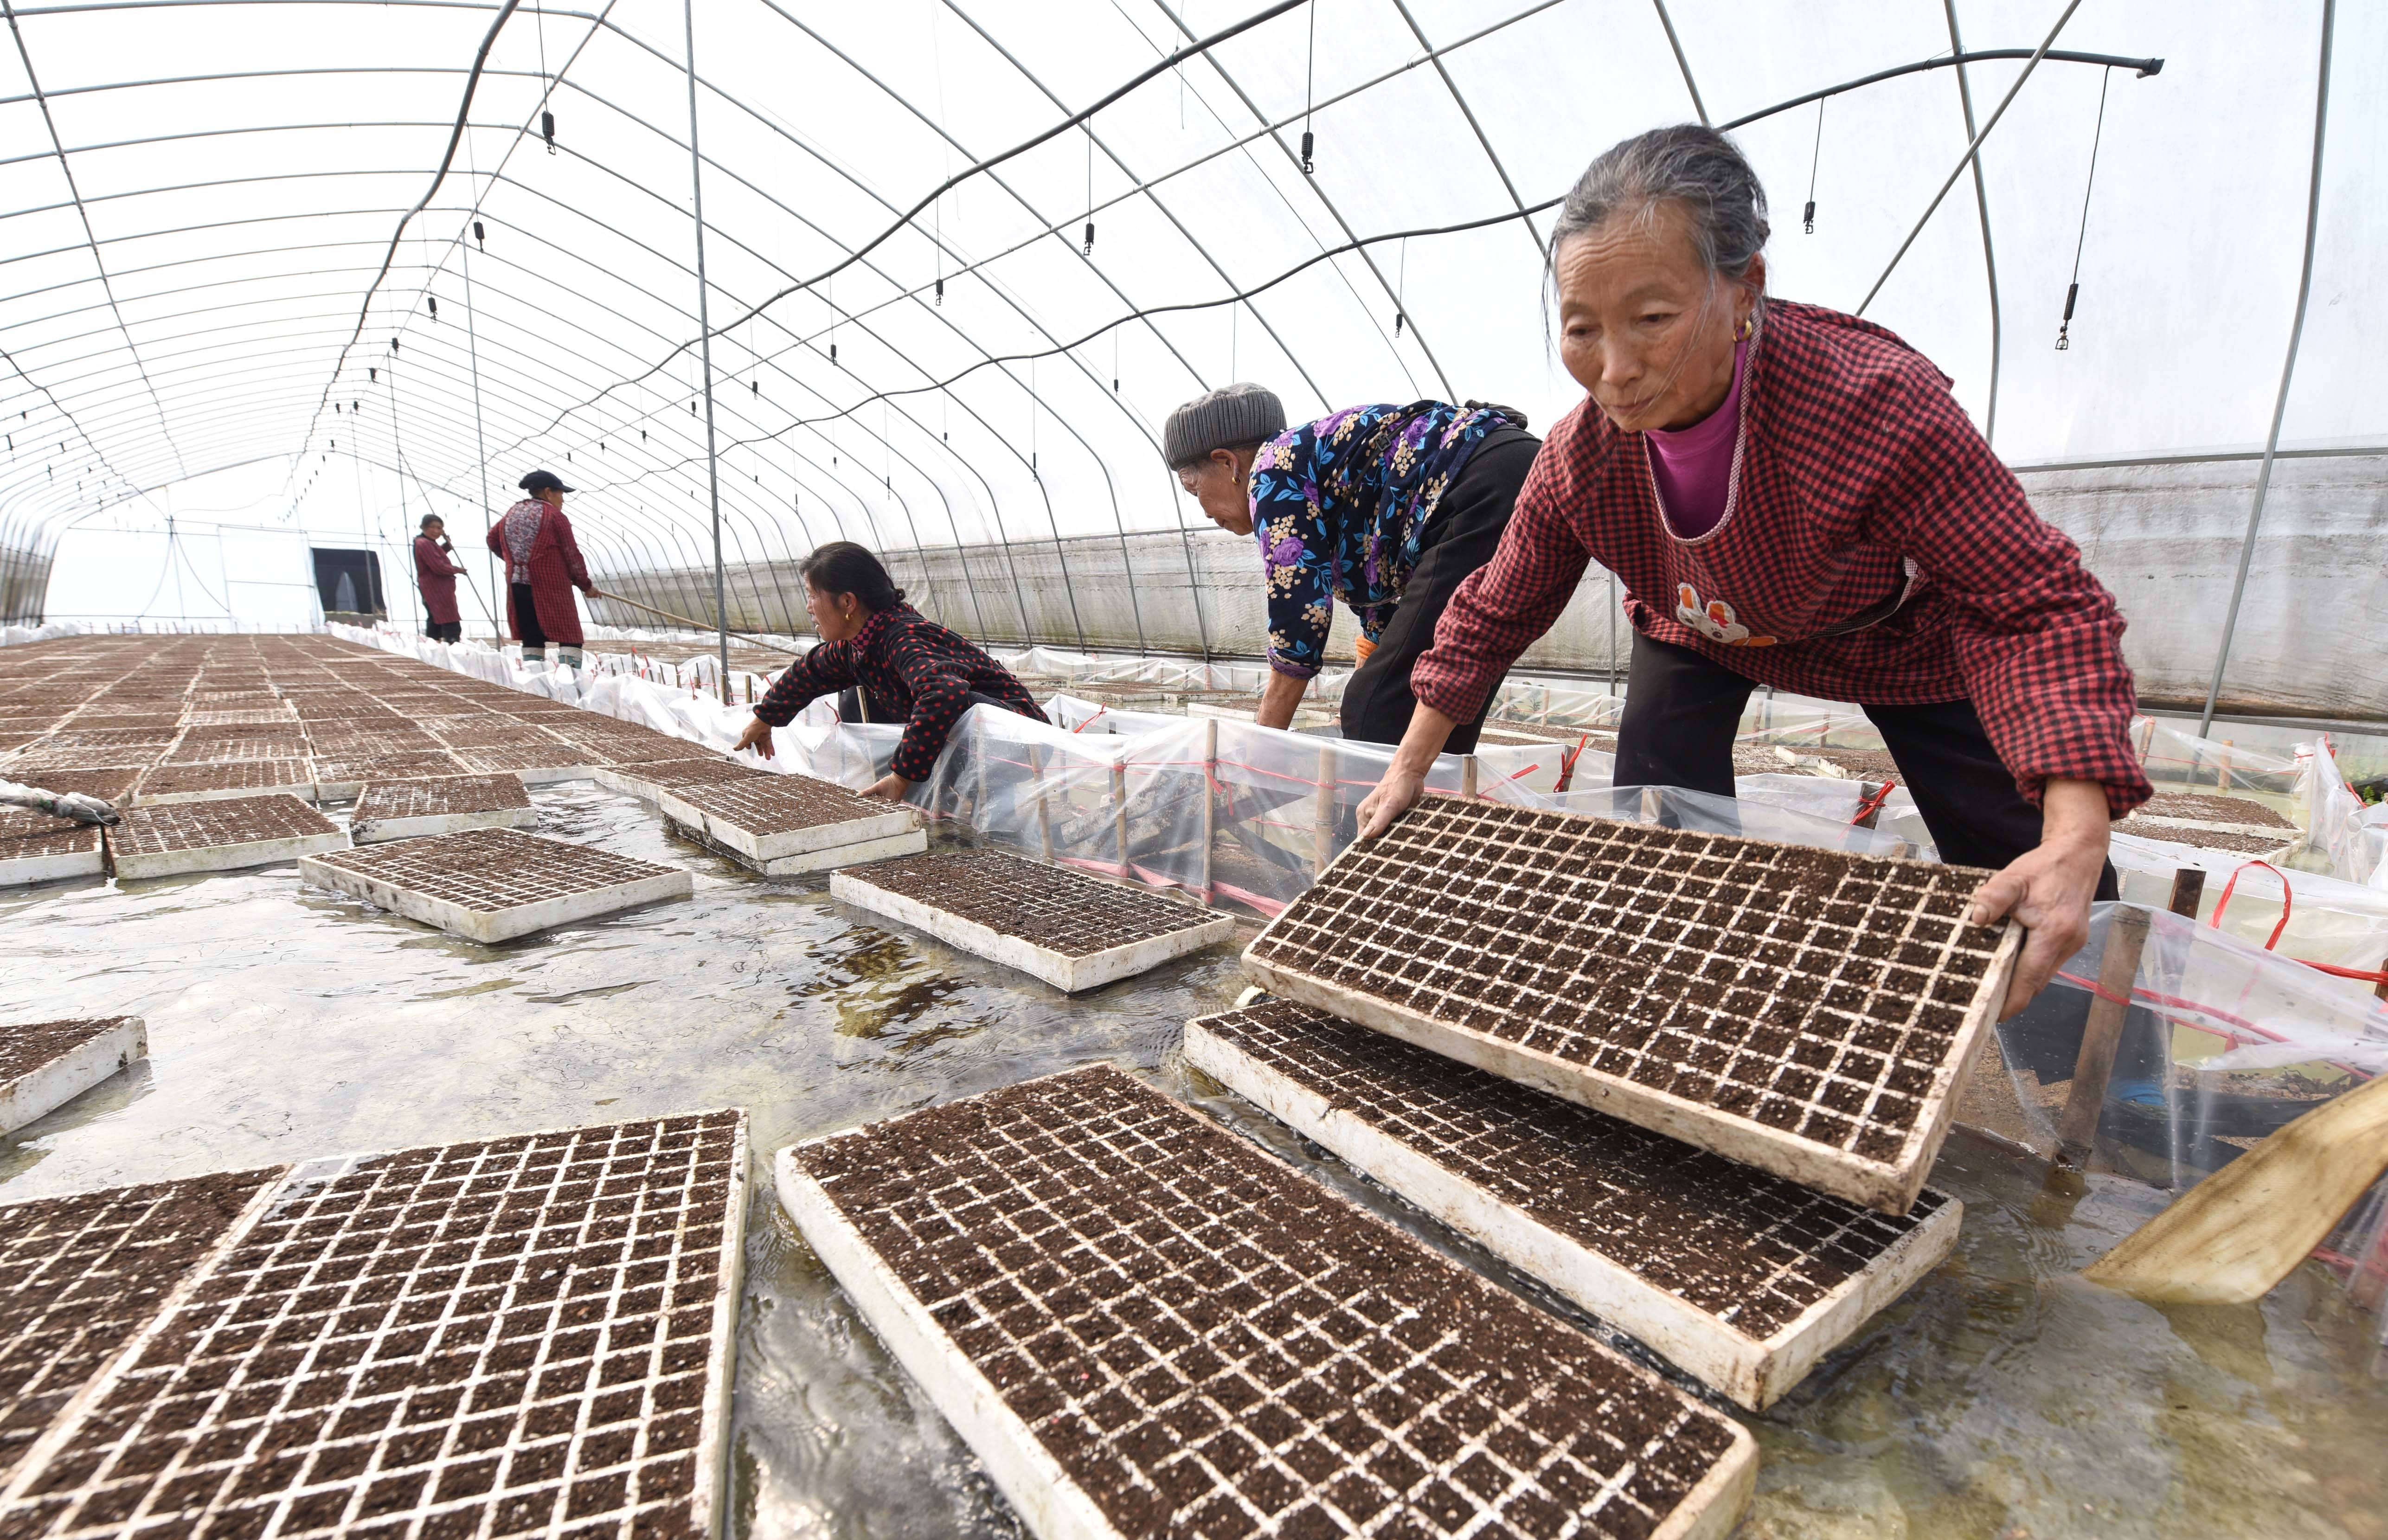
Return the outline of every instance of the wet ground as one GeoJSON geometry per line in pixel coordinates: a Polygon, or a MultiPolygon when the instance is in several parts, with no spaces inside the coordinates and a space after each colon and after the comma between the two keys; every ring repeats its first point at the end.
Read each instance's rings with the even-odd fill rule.
{"type": "MultiPolygon", "coordinates": [[[[1475,1266],[1551,1301],[1183,1067],[1175,1052],[1185,1018],[1229,1004],[1242,985],[1230,947],[1076,998],[833,904],[822,878],[770,883],[664,834],[652,811],[583,783],[535,790],[546,832],[694,870],[694,898],[490,947],[464,941],[299,885],[294,866],[124,885],[69,884],[0,896],[0,1021],[132,1012],[148,1019],[151,1059],[0,1144],[0,1203],[165,1176],[726,1105],[750,1109],[756,1155],[735,1403],[733,1508],[738,1536],[1007,1536],[1020,1530],[942,1420],[918,1398],[777,1211],[767,1160],[777,1145],[1098,1059],[1128,1066],[1475,1266]]],[[[2156,1193],[2100,1177],[2077,1203],[2044,1196],[2037,1175],[1978,1145],[1953,1141],[1933,1178],[1967,1205],[1959,1253],[1765,1417],[1748,1417],[1765,1455],[1749,1536],[2388,1536],[2388,1382],[2373,1377],[2366,1345],[2377,1329],[2310,1265],[2257,1308],[2161,1311],[2087,1287],[2070,1276],[2158,1205],[2156,1193]]]]}

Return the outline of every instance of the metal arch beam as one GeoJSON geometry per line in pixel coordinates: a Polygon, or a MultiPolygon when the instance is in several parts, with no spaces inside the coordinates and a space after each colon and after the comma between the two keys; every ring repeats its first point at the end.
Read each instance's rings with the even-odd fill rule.
{"type": "Polygon", "coordinates": [[[1428,38],[1404,0],[1391,1],[1421,47],[1432,55],[1434,70],[1463,116],[1520,216],[1524,229],[1536,247],[1538,257],[1544,254],[1543,244],[1530,220],[1524,218],[1525,202],[1477,117],[1440,56],[1435,54],[1428,38]]]}
{"type": "MultiPolygon", "coordinates": [[[[5,13],[24,70],[56,153],[60,172],[66,182],[83,227],[98,279],[108,299],[136,371],[146,372],[139,347],[133,337],[117,301],[105,261],[67,151],[35,70],[13,0],[0,0],[0,13],[5,13]]],[[[175,442],[161,402],[156,402],[154,387],[152,392],[160,432],[171,449],[175,442]]]]}
{"type": "MultiPolygon", "coordinates": [[[[1990,315],[1991,360],[1984,440],[1994,448],[2002,350],[2002,315],[1985,176],[1977,150],[1970,158],[1986,270],[1986,286],[1990,315]]],[[[1970,143],[1976,137],[1975,121],[1955,0],[1943,0],[1966,135],[1970,143]]]]}
{"type": "Polygon", "coordinates": [[[1942,55],[1874,72],[1779,102],[1720,125],[1719,132],[1728,132],[1815,101],[1914,73],[1988,61],[2041,58],[2046,61],[2132,69],[2141,79],[2162,72],[2166,60],[2160,57],[2135,57],[2069,50],[2005,48],[1942,55]]]}
{"type": "Polygon", "coordinates": [[[1696,85],[1696,80],[1664,0],[1652,0],[1700,122],[1705,126],[1709,125],[1710,119],[1696,85]]]}

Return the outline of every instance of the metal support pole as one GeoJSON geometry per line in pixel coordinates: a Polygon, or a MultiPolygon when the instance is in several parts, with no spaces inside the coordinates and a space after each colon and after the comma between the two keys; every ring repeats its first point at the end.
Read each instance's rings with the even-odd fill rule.
{"type": "Polygon", "coordinates": [[[2291,334],[2214,670],[2200,721],[2199,737],[2208,736],[2223,681],[2275,461],[2310,296],[2323,170],[2334,21],[2334,0],[2323,0],[2315,117],[2302,265],[2291,334]]]}
{"type": "MultiPolygon", "coordinates": [[[[1116,838],[1119,849],[1121,874],[1124,881],[1133,879],[1127,804],[1128,791],[1124,758],[1111,763],[1110,776],[1116,838]]],[[[1123,741],[1122,755],[1126,751],[1123,741]]]]}
{"type": "MultiPolygon", "coordinates": [[[[462,274],[466,291],[466,316],[476,446],[480,503],[484,512],[485,533],[493,521],[489,503],[487,468],[488,459],[477,356],[475,294],[470,274],[470,245],[460,240],[458,248],[462,256],[462,274]]],[[[501,584],[495,553],[484,552],[489,574],[491,598],[507,592],[501,584]]],[[[484,604],[490,613],[493,647],[502,650],[505,641],[502,629],[491,605],[484,604]]],[[[396,355],[391,358],[393,402],[396,355]]]]}
{"type": "Polygon", "coordinates": [[[722,547],[720,493],[710,345],[709,307],[702,206],[702,162],[698,143],[698,101],[694,52],[692,0],[684,0],[692,200],[700,323],[700,366],[702,371],[711,520],[719,667],[725,701],[729,663],[725,575],[722,547]]]}
{"type": "Polygon", "coordinates": [[[1031,774],[1035,792],[1036,821],[1041,860],[1049,865],[1054,859],[1050,810],[1047,795],[1045,768],[1046,762],[1045,745],[1030,745],[1031,774]]]}
{"type": "Polygon", "coordinates": [[[1215,903],[1216,893],[1213,864],[1213,848],[1215,837],[1216,796],[1215,785],[1218,747],[1218,719],[1205,719],[1203,740],[1203,777],[1200,877],[1202,900],[1206,907],[1215,903]]]}

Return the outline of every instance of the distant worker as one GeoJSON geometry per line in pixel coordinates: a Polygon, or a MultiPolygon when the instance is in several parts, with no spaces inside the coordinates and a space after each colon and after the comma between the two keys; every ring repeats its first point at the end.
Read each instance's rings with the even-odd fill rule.
{"type": "Polygon", "coordinates": [[[1887,330],[1847,313],[1766,298],[1766,196],[1733,143],[1708,127],[1682,124],[1623,141],[1594,160],[1565,199],[1550,242],[1561,362],[1588,394],[1555,428],[1494,559],[1455,595],[1415,675],[1422,706],[1389,771],[1360,810],[1364,839],[1416,801],[1436,754],[1518,655],[1558,618],[1592,561],[1619,575],[1635,632],[1613,780],[1734,795],[1733,739],[1754,684],[1860,705],[1882,734],[1944,860],[1999,870],[1973,900],[1975,923],[2014,918],[2030,931],[2001,1015],[2019,1010],[2087,937],[2091,898],[2115,897],[2107,827],[2152,794],[2128,732],[2136,699],[2117,606],[2064,534],[2041,520],[1932,363],[1887,330]]]}
{"type": "Polygon", "coordinates": [[[419,533],[413,543],[418,586],[429,618],[426,633],[433,640],[452,643],[462,640],[462,623],[456,597],[456,578],[465,575],[466,568],[453,561],[453,546],[444,533],[444,523],[437,515],[427,515],[421,521],[419,533]]]}
{"type": "Polygon", "coordinates": [[[558,666],[577,670],[582,667],[582,630],[571,588],[593,596],[595,590],[563,509],[563,495],[573,490],[551,471],[530,471],[518,485],[531,495],[513,505],[487,535],[487,548],[505,559],[508,588],[508,620],[513,636],[521,643],[525,665],[543,665],[548,643],[556,643],[558,666]]]}
{"type": "Polygon", "coordinates": [[[975,644],[911,609],[877,556],[857,543],[838,541],[823,545],[799,565],[807,590],[807,607],[821,643],[785,670],[768,691],[736,745],[773,757],[771,728],[785,725],[816,698],[844,691],[841,717],[905,726],[888,773],[861,795],[897,800],[929,775],[957,721],[974,705],[990,705],[1042,722],[1048,719],[1022,683],[975,644]]]}
{"type": "MultiPolygon", "coordinates": [[[[1437,622],[1460,583],[1492,558],[1540,444],[1518,412],[1480,402],[1355,406],[1288,430],[1284,408],[1273,391],[1239,382],[1188,401],[1171,414],[1164,429],[1164,453],[1184,488],[1214,523],[1238,535],[1258,537],[1269,619],[1267,655],[1271,669],[1256,715],[1261,726],[1287,729],[1325,657],[1337,600],[1358,616],[1357,668],[1340,696],[1341,731],[1346,739],[1378,744],[1400,743],[1414,712],[1411,667],[1432,644],[1437,622]]],[[[1450,736],[1451,752],[1471,751],[1492,697],[1450,736]]]]}

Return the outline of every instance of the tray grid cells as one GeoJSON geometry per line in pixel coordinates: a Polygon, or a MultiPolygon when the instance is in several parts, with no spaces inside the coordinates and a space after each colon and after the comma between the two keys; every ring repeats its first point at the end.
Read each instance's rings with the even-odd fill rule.
{"type": "Polygon", "coordinates": [[[1898,1160],[2002,935],[1962,920],[1983,872],[1437,797],[1337,863],[1253,945],[1254,957],[1409,1010],[1872,1160],[1898,1160]]]}
{"type": "Polygon", "coordinates": [[[265,1214],[193,1291],[0,1521],[12,1534],[61,1540],[142,1532],[247,1540],[305,1534],[413,1535],[427,1540],[525,1533],[628,1539],[691,1534],[725,1230],[743,1114],[728,1112],[312,1164],[294,1171],[265,1214]]]}
{"type": "Polygon", "coordinates": [[[592,846],[502,829],[479,829],[331,852],[313,858],[321,864],[353,872],[398,888],[478,912],[495,912],[603,889],[674,872],[676,869],[624,856],[592,846]]]}
{"type": "Polygon", "coordinates": [[[27,808],[0,806],[0,861],[85,854],[101,849],[101,832],[99,827],[27,808]]]}
{"type": "Polygon", "coordinates": [[[104,1033],[136,1018],[117,1016],[95,1018],[70,1018],[32,1023],[0,1024],[0,1087],[29,1074],[104,1033]]]}
{"type": "Polygon", "coordinates": [[[1064,956],[1081,957],[1209,924],[1217,917],[1185,904],[994,849],[933,853],[876,863],[844,873],[857,882],[894,893],[1064,956]]]}
{"type": "Polygon", "coordinates": [[[918,1114],[791,1152],[1055,1458],[1124,1534],[1414,1534],[1636,1536],[1647,1535],[1732,1446],[1731,1425],[1518,1301],[1453,1267],[1234,1137],[1105,1065],[918,1114]]]}
{"type": "Polygon", "coordinates": [[[886,817],[896,806],[866,798],[842,786],[807,776],[751,773],[702,781],[679,793],[680,799],[740,829],[759,835],[886,817]]]}
{"type": "Polygon", "coordinates": [[[297,735],[246,735],[235,737],[201,737],[188,732],[165,758],[169,765],[214,764],[304,760],[307,753],[306,744],[297,735]]]}
{"type": "Polygon", "coordinates": [[[390,754],[346,753],[318,753],[314,759],[315,780],[320,783],[370,783],[377,779],[417,779],[477,772],[447,752],[434,750],[390,754]]]}
{"type": "Polygon", "coordinates": [[[419,781],[394,780],[370,783],[359,798],[352,816],[360,821],[423,818],[526,808],[533,805],[518,777],[502,775],[458,776],[419,781]]]}
{"type": "Polygon", "coordinates": [[[158,854],[339,833],[337,826],[310,806],[288,794],[122,808],[121,822],[108,831],[109,845],[119,856],[158,854]]]}
{"type": "Polygon", "coordinates": [[[1897,1219],[1515,1084],[1287,1000],[1201,1019],[1200,1027],[1569,1239],[1756,1341],[1770,1339],[1944,1207],[1943,1196],[1927,1189],[1906,1216],[1897,1219]]]}
{"type": "Polygon", "coordinates": [[[0,1479],[5,1479],[65,1405],[159,1308],[164,1296],[229,1228],[245,1205],[280,1167],[39,1200],[0,1208],[0,1479]]]}
{"type": "Polygon", "coordinates": [[[204,763],[168,762],[146,772],[139,788],[144,795],[158,795],[231,790],[272,791],[282,787],[311,783],[311,771],[305,758],[278,758],[204,763]]]}
{"type": "Polygon", "coordinates": [[[586,752],[566,745],[532,744],[519,746],[459,748],[453,755],[438,757],[450,763],[460,763],[467,773],[517,772],[524,770],[575,769],[588,766],[591,760],[586,752]]]}

